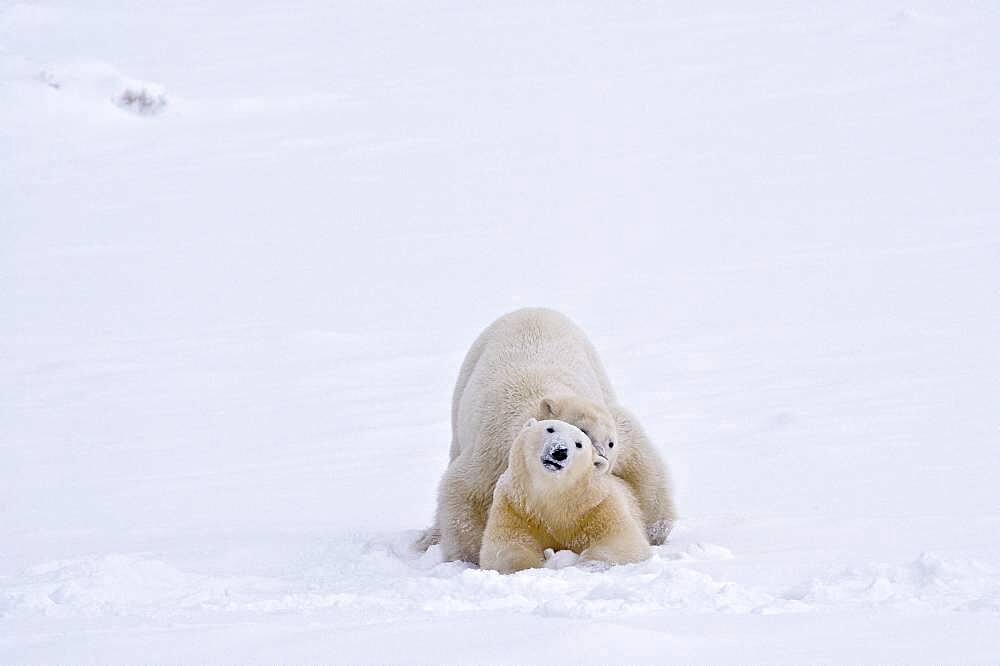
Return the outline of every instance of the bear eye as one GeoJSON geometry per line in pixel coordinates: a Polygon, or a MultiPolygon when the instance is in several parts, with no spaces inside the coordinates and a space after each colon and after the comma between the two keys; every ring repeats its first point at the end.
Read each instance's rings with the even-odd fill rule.
{"type": "Polygon", "coordinates": [[[553,427],[549,427],[546,429],[548,433],[554,433],[555,431],[553,427]]]}
{"type": "Polygon", "coordinates": [[[609,448],[613,448],[614,447],[614,443],[613,441],[609,441],[609,445],[608,443],[609,448]]]}
{"type": "Polygon", "coordinates": [[[582,443],[580,442],[575,442],[577,448],[582,448],[582,443]]]}

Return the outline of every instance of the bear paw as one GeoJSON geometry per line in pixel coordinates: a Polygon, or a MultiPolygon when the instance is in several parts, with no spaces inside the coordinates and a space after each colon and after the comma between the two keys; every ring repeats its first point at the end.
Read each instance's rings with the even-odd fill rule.
{"type": "Polygon", "coordinates": [[[579,559],[578,555],[572,551],[568,550],[561,550],[557,552],[550,548],[546,548],[543,553],[545,560],[544,567],[550,569],[561,569],[575,565],[579,559]]]}
{"type": "Polygon", "coordinates": [[[664,519],[655,522],[647,527],[647,537],[650,544],[656,546],[664,544],[672,530],[674,525],[673,521],[668,519],[664,519]]]}

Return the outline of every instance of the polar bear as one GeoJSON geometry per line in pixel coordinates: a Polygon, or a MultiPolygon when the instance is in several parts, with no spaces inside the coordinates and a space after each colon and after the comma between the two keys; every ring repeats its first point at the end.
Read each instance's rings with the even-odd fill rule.
{"type": "Polygon", "coordinates": [[[563,421],[531,419],[515,439],[510,449],[507,468],[497,481],[483,536],[479,559],[480,567],[508,573],[544,565],[547,549],[580,553],[579,561],[621,564],[649,559],[650,549],[634,499],[623,483],[603,471],[609,464],[580,429],[563,421]]]}
{"type": "Polygon", "coordinates": [[[557,419],[571,423],[586,432],[598,454],[608,461],[607,469],[626,483],[638,502],[650,544],[663,543],[676,517],[667,469],[636,420],[618,402],[599,357],[584,333],[564,315],[549,309],[527,308],[502,316],[483,331],[466,354],[453,395],[451,460],[439,487],[436,523],[417,543],[421,548],[440,541],[445,558],[476,563],[495,484],[507,465],[510,446],[528,418],[557,419]]]}

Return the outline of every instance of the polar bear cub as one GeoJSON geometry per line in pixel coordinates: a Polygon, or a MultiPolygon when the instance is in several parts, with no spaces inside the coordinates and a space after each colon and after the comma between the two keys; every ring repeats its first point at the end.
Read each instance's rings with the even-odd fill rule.
{"type": "Polygon", "coordinates": [[[649,558],[651,550],[644,531],[641,514],[634,499],[623,482],[605,472],[609,461],[596,450],[591,441],[579,428],[561,421],[530,419],[514,440],[509,453],[508,467],[496,483],[478,558],[482,568],[508,573],[544,565],[546,550],[569,550],[580,554],[580,561],[618,564],[642,561],[649,558]]]}

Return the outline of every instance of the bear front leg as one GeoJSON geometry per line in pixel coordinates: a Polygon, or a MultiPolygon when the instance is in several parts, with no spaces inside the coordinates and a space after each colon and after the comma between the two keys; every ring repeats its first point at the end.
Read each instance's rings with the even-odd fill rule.
{"type": "Polygon", "coordinates": [[[625,502],[605,501],[591,516],[591,523],[586,531],[591,541],[580,553],[580,565],[587,565],[591,563],[624,564],[639,562],[649,559],[651,555],[651,548],[642,525],[628,510],[625,502]]]}
{"type": "Polygon", "coordinates": [[[645,488],[645,492],[640,492],[637,498],[642,515],[646,534],[649,544],[656,546],[664,544],[672,530],[677,517],[676,509],[669,491],[669,481],[663,467],[652,474],[638,474],[634,479],[634,484],[629,484],[636,488],[645,488]]]}
{"type": "Polygon", "coordinates": [[[644,534],[637,529],[631,532],[612,535],[588,547],[580,555],[579,562],[582,566],[591,563],[602,563],[611,565],[641,562],[649,559],[651,553],[650,546],[644,534]]]}
{"type": "Polygon", "coordinates": [[[465,483],[461,466],[461,460],[456,460],[449,468],[442,479],[439,491],[438,511],[436,523],[443,556],[446,561],[459,560],[479,564],[479,555],[489,507],[489,503],[477,492],[473,490],[465,483]]]}
{"type": "Polygon", "coordinates": [[[618,404],[610,407],[614,415],[623,451],[612,473],[628,484],[637,502],[642,515],[647,539],[651,545],[662,545],[666,540],[677,518],[677,513],[672,497],[672,485],[667,468],[642,427],[632,414],[618,404]]]}
{"type": "Polygon", "coordinates": [[[495,570],[502,574],[513,573],[527,569],[544,567],[545,561],[542,552],[542,544],[537,542],[527,543],[508,542],[504,543],[495,543],[484,540],[483,546],[480,556],[480,562],[481,568],[495,570]]]}
{"type": "Polygon", "coordinates": [[[512,573],[526,569],[543,567],[545,563],[544,546],[534,535],[524,519],[516,513],[506,500],[495,500],[490,510],[479,556],[480,568],[495,570],[503,574],[512,573]]]}

